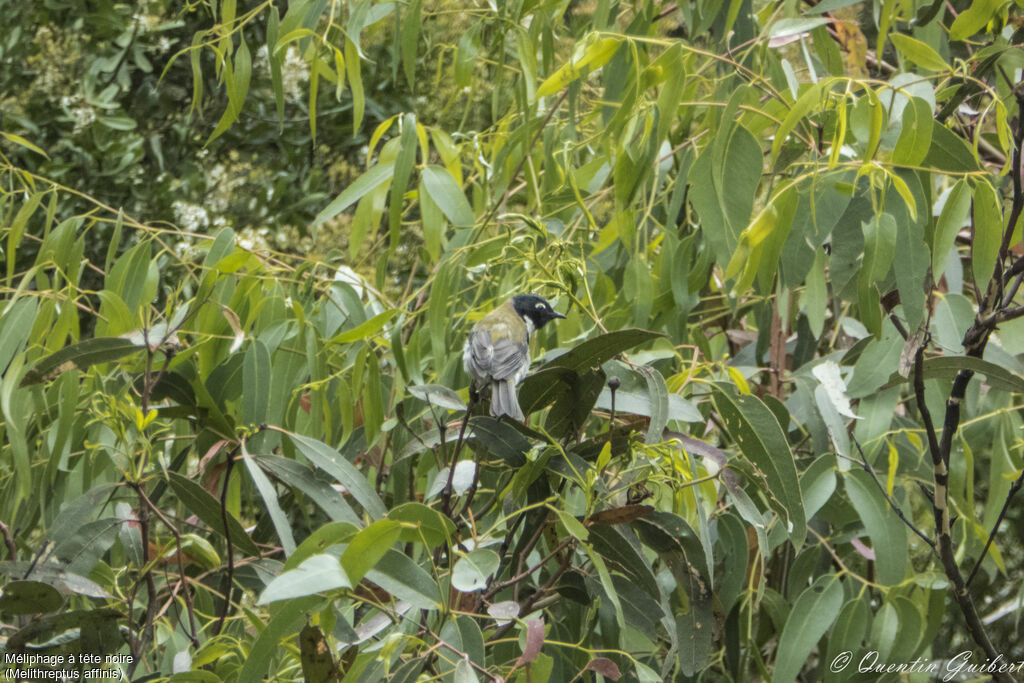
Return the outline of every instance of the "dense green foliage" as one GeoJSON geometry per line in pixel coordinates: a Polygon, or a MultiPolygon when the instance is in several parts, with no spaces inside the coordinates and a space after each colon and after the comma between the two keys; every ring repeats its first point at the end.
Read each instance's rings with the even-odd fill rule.
{"type": "Polygon", "coordinates": [[[353,0],[0,3],[0,246],[5,254],[0,312],[0,553],[0,636],[6,653],[117,655],[132,681],[381,680],[882,680],[863,667],[929,662],[939,668],[1024,659],[1017,622],[1024,609],[1021,427],[1024,374],[1021,140],[1024,136],[1018,2],[921,0],[509,1],[482,3],[353,0]],[[527,426],[468,412],[461,348],[471,324],[514,292],[542,293],[566,316],[535,335],[533,372],[519,387],[527,426]]]}

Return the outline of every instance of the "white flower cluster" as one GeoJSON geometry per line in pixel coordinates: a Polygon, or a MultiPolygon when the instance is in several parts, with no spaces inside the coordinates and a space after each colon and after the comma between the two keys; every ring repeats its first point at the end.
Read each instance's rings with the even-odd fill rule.
{"type": "Polygon", "coordinates": [[[268,252],[271,248],[267,240],[270,233],[270,229],[264,226],[259,228],[246,227],[239,232],[236,241],[237,245],[244,249],[255,252],[268,252]]]}
{"type": "Polygon", "coordinates": [[[161,21],[161,17],[141,12],[136,12],[132,17],[132,26],[134,31],[139,34],[144,34],[150,31],[161,21]]]}
{"type": "Polygon", "coordinates": [[[210,222],[208,212],[203,207],[180,200],[176,200],[172,205],[172,210],[175,216],[175,220],[181,229],[187,232],[195,232],[202,228],[208,227],[210,222]]]}
{"type": "Polygon", "coordinates": [[[245,183],[246,177],[244,173],[233,172],[229,167],[222,163],[217,163],[209,170],[206,177],[207,197],[207,204],[213,213],[221,213],[227,210],[235,190],[245,183]]]}
{"type": "MultiPolygon", "coordinates": [[[[291,44],[287,50],[281,67],[282,87],[285,97],[290,100],[298,100],[302,98],[301,84],[309,80],[309,66],[302,58],[296,46],[291,44]]],[[[256,67],[269,72],[270,68],[267,45],[263,45],[257,52],[256,59],[256,67]]]]}
{"type": "Polygon", "coordinates": [[[302,97],[300,84],[309,80],[309,67],[299,54],[298,49],[292,44],[288,49],[282,67],[282,86],[286,97],[295,100],[302,97]]]}
{"type": "Polygon", "coordinates": [[[61,99],[61,105],[68,113],[71,117],[74,127],[73,131],[75,135],[89,127],[96,119],[96,113],[92,106],[82,100],[81,96],[77,95],[73,97],[64,95],[61,99]]]}

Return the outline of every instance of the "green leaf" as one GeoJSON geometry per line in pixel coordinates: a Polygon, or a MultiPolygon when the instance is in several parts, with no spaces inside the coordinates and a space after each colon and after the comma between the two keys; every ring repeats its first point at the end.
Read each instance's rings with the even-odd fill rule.
{"type": "Polygon", "coordinates": [[[389,322],[400,313],[400,309],[394,308],[383,312],[377,315],[363,323],[351,329],[336,335],[330,339],[330,343],[341,344],[347,344],[357,341],[361,341],[377,333],[389,322]]]}
{"type": "MultiPolygon", "coordinates": [[[[978,373],[984,374],[988,385],[995,390],[1017,393],[1024,393],[1024,378],[1017,374],[997,364],[981,359],[968,356],[943,356],[924,360],[922,369],[924,379],[937,378],[952,380],[960,370],[968,370],[978,373]]],[[[909,380],[898,375],[892,373],[888,387],[909,380]]]]}
{"type": "Polygon", "coordinates": [[[711,247],[719,263],[727,263],[737,245],[739,236],[749,223],[758,186],[761,180],[763,164],[762,150],[753,136],[743,125],[722,125],[713,144],[707,146],[695,162],[688,176],[691,187],[691,202],[701,218],[701,232],[711,247]]]}
{"type": "Polygon", "coordinates": [[[827,79],[823,84],[810,84],[792,106],[780,125],[775,134],[772,145],[771,160],[773,164],[778,157],[782,147],[789,135],[799,122],[805,119],[812,109],[820,102],[822,95],[822,88],[828,83],[827,79]]]}
{"type": "Polygon", "coordinates": [[[421,25],[421,10],[422,0],[412,0],[408,6],[402,24],[400,39],[401,45],[401,54],[403,69],[410,89],[415,90],[416,51],[421,25]]]}
{"type": "Polygon", "coordinates": [[[379,186],[390,181],[395,172],[395,165],[390,163],[376,165],[358,178],[316,216],[313,222],[314,227],[321,225],[343,211],[364,196],[379,186]]]}
{"type": "Polygon", "coordinates": [[[446,386],[430,384],[432,385],[411,385],[407,388],[410,394],[433,405],[451,410],[462,411],[466,410],[466,404],[461,400],[456,392],[446,386]]]}
{"type": "Polygon", "coordinates": [[[3,593],[0,597],[0,613],[11,615],[35,614],[55,611],[61,607],[64,601],[59,591],[48,583],[37,581],[15,580],[4,584],[3,593]]]}
{"type": "Polygon", "coordinates": [[[888,36],[898,51],[914,64],[924,69],[932,71],[948,71],[950,68],[938,53],[929,45],[908,35],[899,33],[893,33],[888,36]]]}
{"type": "Polygon", "coordinates": [[[421,174],[420,181],[418,187],[419,206],[424,238],[424,246],[432,262],[436,262],[440,259],[442,243],[445,235],[446,221],[444,214],[429,194],[421,174]]]}
{"type": "MultiPolygon", "coordinates": [[[[272,659],[280,650],[279,645],[286,637],[299,631],[306,619],[309,612],[316,611],[323,601],[319,598],[307,598],[283,601],[277,610],[272,610],[272,616],[250,647],[238,675],[239,681],[259,681],[264,679],[272,659]]],[[[330,558],[336,564],[336,558],[330,558]]]]}
{"type": "Polygon", "coordinates": [[[884,585],[896,585],[905,579],[908,558],[907,543],[907,530],[900,519],[890,508],[878,487],[872,482],[868,473],[858,470],[852,470],[844,475],[844,481],[850,502],[856,510],[871,540],[872,547],[875,553],[878,581],[884,585]]]}
{"type": "Polygon", "coordinates": [[[394,164],[394,179],[390,188],[389,203],[389,229],[390,247],[392,251],[397,248],[401,233],[401,219],[405,195],[413,167],[415,163],[417,146],[416,119],[414,114],[408,113],[401,120],[401,134],[399,140],[398,154],[394,164]]]}
{"type": "Polygon", "coordinates": [[[366,572],[373,568],[391,546],[398,541],[402,531],[400,523],[390,519],[382,519],[374,522],[364,529],[360,531],[347,547],[341,558],[341,564],[350,578],[357,583],[361,581],[366,572]]]}
{"type": "Polygon", "coordinates": [[[248,93],[251,74],[251,55],[243,37],[235,54],[233,66],[230,61],[225,61],[224,68],[224,78],[229,100],[228,106],[213,132],[204,144],[207,145],[224,133],[237,119],[241,112],[248,93]]]}
{"type": "Polygon", "coordinates": [[[475,222],[475,216],[462,190],[447,169],[441,166],[431,165],[425,167],[420,174],[425,189],[430,198],[452,224],[457,227],[472,227],[475,222]]]}
{"type": "Polygon", "coordinates": [[[268,402],[267,398],[272,395],[271,359],[270,354],[266,347],[260,340],[256,339],[251,342],[244,357],[243,368],[242,401],[241,419],[243,424],[260,425],[266,421],[268,402]]]}
{"type": "Polygon", "coordinates": [[[21,146],[43,156],[48,159],[50,158],[43,150],[23,137],[19,135],[2,131],[0,131],[0,134],[6,139],[13,143],[21,146]]]}
{"type": "MultiPolygon", "coordinates": [[[[928,153],[932,138],[934,119],[930,104],[922,98],[911,96],[903,111],[901,133],[893,152],[893,162],[900,165],[917,166],[923,162],[928,153]]],[[[903,34],[893,34],[893,39],[903,34]]]]}
{"type": "Polygon", "coordinates": [[[281,508],[274,486],[249,455],[243,443],[241,450],[242,459],[263,501],[283,547],[284,552],[286,556],[291,555],[295,550],[296,546],[287,517],[281,508]]]}
{"type": "Polygon", "coordinates": [[[353,137],[357,134],[360,129],[364,115],[366,102],[362,80],[360,56],[357,45],[351,40],[346,40],[344,50],[345,66],[351,88],[353,103],[353,137]]]}
{"type": "Polygon", "coordinates": [[[984,293],[994,271],[997,254],[1001,241],[1004,221],[998,191],[988,182],[982,180],[975,184],[973,194],[973,235],[971,253],[974,284],[984,293]]]}
{"type": "Polygon", "coordinates": [[[281,600],[289,600],[341,588],[352,588],[352,583],[336,557],[328,554],[318,554],[310,557],[295,569],[284,572],[269,583],[260,596],[257,604],[262,605],[281,600]]]}
{"type": "Polygon", "coordinates": [[[400,540],[409,543],[420,543],[432,548],[443,544],[449,541],[456,530],[454,522],[436,510],[419,502],[409,502],[396,507],[388,513],[388,519],[402,523],[400,540]]]}
{"type": "Polygon", "coordinates": [[[858,300],[862,321],[869,330],[878,337],[881,333],[881,312],[879,306],[879,293],[875,285],[883,280],[888,274],[894,257],[897,237],[897,227],[895,219],[886,213],[874,217],[862,225],[865,246],[862,265],[858,280],[858,300]]]}
{"type": "Polygon", "coordinates": [[[537,89],[537,97],[544,97],[560,91],[568,85],[582,76],[591,73],[605,65],[617,51],[622,39],[618,37],[601,37],[596,33],[589,33],[575,48],[572,57],[553,74],[544,81],[537,89]]]}
{"type": "Polygon", "coordinates": [[[739,394],[730,384],[716,383],[714,387],[713,399],[716,409],[723,418],[726,431],[738,444],[742,453],[764,474],[762,489],[772,508],[780,517],[788,522],[788,534],[795,548],[799,549],[806,535],[806,526],[802,497],[794,459],[785,434],[771,410],[755,396],[739,394]]]}
{"type": "Polygon", "coordinates": [[[25,376],[22,385],[34,384],[47,381],[74,368],[84,370],[101,362],[111,362],[143,348],[130,340],[119,337],[96,337],[79,343],[64,347],[58,351],[41,359],[25,376]]]}
{"type": "Polygon", "coordinates": [[[651,408],[651,417],[645,440],[648,444],[660,443],[669,418],[669,393],[663,376],[659,372],[648,366],[642,365],[635,368],[644,377],[647,383],[649,400],[651,408]]]}
{"type": "Polygon", "coordinates": [[[481,445],[487,448],[489,452],[503,459],[509,467],[520,467],[526,463],[526,454],[531,448],[530,442],[514,427],[506,422],[491,417],[481,416],[474,416],[470,421],[470,428],[471,432],[481,445]]]}
{"type": "Polygon", "coordinates": [[[312,499],[332,520],[361,525],[362,521],[354,512],[342,495],[325,482],[318,478],[311,468],[301,463],[280,456],[266,455],[251,456],[258,464],[285,484],[297,488],[312,499]]]}
{"type": "Polygon", "coordinates": [[[578,372],[600,367],[606,362],[625,350],[635,347],[663,336],[659,333],[640,329],[627,329],[605,333],[581,343],[568,352],[545,364],[542,368],[556,367],[569,369],[578,372]]]}
{"type": "Polygon", "coordinates": [[[969,7],[957,16],[950,28],[949,38],[953,41],[962,41],[983,29],[1004,4],[1004,0],[974,0],[969,7]]]}
{"type": "Polygon", "coordinates": [[[966,220],[971,204],[971,197],[970,188],[966,179],[962,179],[953,187],[948,196],[936,224],[932,253],[932,263],[933,279],[937,282],[943,273],[950,250],[954,248],[956,235],[966,220]]]}
{"type": "Polygon", "coordinates": [[[371,518],[378,519],[386,515],[387,511],[376,492],[366,479],[364,475],[336,450],[317,440],[297,434],[280,430],[284,432],[306,458],[332,476],[362,505],[371,518]]]}
{"type": "Polygon", "coordinates": [[[404,554],[389,548],[374,568],[367,571],[366,578],[382,588],[397,599],[409,602],[415,609],[432,610],[440,609],[442,603],[441,590],[429,573],[404,554]]]}
{"type": "MultiPolygon", "coordinates": [[[[176,472],[168,472],[169,484],[186,510],[195,515],[214,531],[220,535],[224,535],[224,525],[220,503],[199,484],[176,472]]],[[[231,543],[248,556],[259,556],[260,550],[252,541],[236,518],[228,511],[227,522],[231,543]]]]}
{"type": "Polygon", "coordinates": [[[330,683],[337,680],[336,675],[335,663],[327,640],[321,628],[312,624],[307,624],[302,630],[299,637],[300,649],[300,657],[303,679],[307,683],[330,683]]]}
{"type": "Polygon", "coordinates": [[[923,320],[926,295],[926,289],[930,285],[926,282],[929,265],[929,251],[925,241],[924,229],[920,223],[904,220],[897,223],[897,250],[900,255],[900,266],[894,269],[901,302],[909,331],[916,330],[923,320]]]}
{"type": "Polygon", "coordinates": [[[935,125],[933,129],[931,145],[925,158],[920,165],[940,171],[952,173],[964,173],[978,170],[978,161],[963,139],[942,125],[935,125]]]}
{"type": "Polygon", "coordinates": [[[843,602],[843,584],[836,575],[831,573],[817,578],[814,583],[802,592],[791,609],[780,637],[771,682],[787,682],[795,680],[807,661],[810,654],[824,634],[835,621],[843,602]]]}
{"type": "MultiPolygon", "coordinates": [[[[658,599],[660,592],[651,564],[644,553],[635,534],[627,526],[596,524],[589,528],[590,543],[595,551],[600,554],[610,568],[614,568],[629,578],[630,582],[652,597],[658,599]]],[[[675,516],[663,512],[661,515],[651,514],[636,521],[638,528],[653,531],[661,529],[660,524],[671,525],[674,520],[666,521],[666,517],[671,518],[675,516]]],[[[661,552],[670,552],[683,549],[680,540],[676,540],[671,546],[660,546],[655,548],[661,552]]],[[[703,560],[701,555],[701,562],[695,563],[695,567],[700,568],[703,560]]],[[[679,530],[669,527],[674,533],[679,530]]]]}
{"type": "MultiPolygon", "coordinates": [[[[840,655],[849,652],[855,652],[862,647],[862,642],[868,632],[871,613],[866,600],[860,597],[848,600],[839,612],[829,637],[828,662],[836,661],[840,655]]],[[[839,672],[828,666],[825,672],[825,681],[844,681],[848,679],[839,672]]]]}
{"type": "Polygon", "coordinates": [[[451,581],[453,587],[457,590],[464,592],[472,592],[483,589],[486,585],[487,578],[499,568],[499,557],[494,551],[486,549],[476,549],[462,556],[457,560],[452,572],[451,581]]]}

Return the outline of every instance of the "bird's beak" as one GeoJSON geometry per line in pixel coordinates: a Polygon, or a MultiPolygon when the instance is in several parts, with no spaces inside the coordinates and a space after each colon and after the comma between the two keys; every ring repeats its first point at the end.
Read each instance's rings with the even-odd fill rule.
{"type": "Polygon", "coordinates": [[[555,312],[553,312],[553,314],[554,318],[559,319],[565,319],[566,317],[565,315],[555,312]]]}

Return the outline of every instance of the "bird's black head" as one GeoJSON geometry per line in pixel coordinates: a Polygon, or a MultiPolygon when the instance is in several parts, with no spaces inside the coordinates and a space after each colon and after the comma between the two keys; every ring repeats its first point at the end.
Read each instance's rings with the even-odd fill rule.
{"type": "Polygon", "coordinates": [[[533,294],[515,295],[512,300],[513,306],[517,314],[532,321],[534,329],[540,329],[548,322],[554,319],[564,319],[565,316],[554,311],[549,303],[541,297],[533,294]]]}

